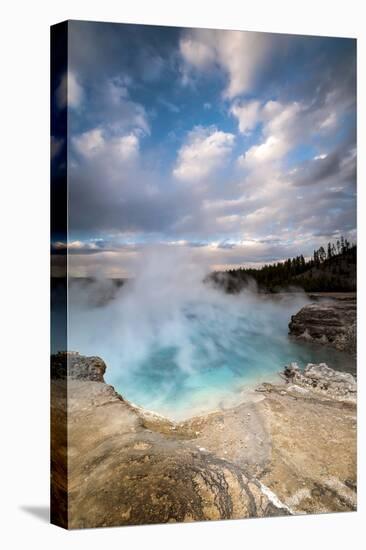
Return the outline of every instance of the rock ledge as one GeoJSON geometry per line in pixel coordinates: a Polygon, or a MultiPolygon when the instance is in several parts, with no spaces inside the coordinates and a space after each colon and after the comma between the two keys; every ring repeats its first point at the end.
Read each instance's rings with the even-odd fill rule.
{"type": "Polygon", "coordinates": [[[288,384],[294,384],[303,388],[321,392],[332,398],[345,400],[356,401],[357,391],[357,386],[355,378],[349,373],[337,371],[329,367],[324,362],[318,365],[309,363],[302,372],[295,362],[284,368],[283,376],[288,384]]]}
{"type": "Polygon", "coordinates": [[[356,351],[356,302],[355,298],[344,300],[335,299],[331,301],[314,303],[304,306],[299,312],[292,316],[289,325],[289,333],[298,338],[307,341],[311,341],[323,344],[328,344],[341,351],[346,351],[354,354],[356,351]]]}
{"type": "Polygon", "coordinates": [[[284,369],[285,383],[265,384],[253,399],[231,408],[175,423],[132,406],[104,381],[105,364],[99,357],[85,357],[76,353],[58,353],[52,357],[52,484],[54,497],[51,509],[53,522],[68,528],[76,528],[210,520],[356,510],[356,383],[351,375],[334,371],[325,365],[308,365],[302,373],[295,363],[284,369]]]}

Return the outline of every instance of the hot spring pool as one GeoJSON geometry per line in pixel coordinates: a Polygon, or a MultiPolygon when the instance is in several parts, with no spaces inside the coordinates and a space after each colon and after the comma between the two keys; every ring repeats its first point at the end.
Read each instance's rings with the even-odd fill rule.
{"type": "Polygon", "coordinates": [[[181,418],[222,407],[230,406],[241,400],[240,393],[262,382],[279,381],[278,373],[285,365],[294,360],[302,367],[310,363],[325,362],[333,368],[354,372],[353,360],[347,355],[319,346],[306,343],[302,344],[284,338],[282,343],[275,339],[269,338],[264,339],[252,334],[251,338],[236,343],[236,347],[224,346],[210,341],[215,350],[215,357],[208,358],[212,353],[207,353],[206,347],[197,342],[194,352],[192,372],[183,372],[177,364],[177,348],[162,348],[154,350],[149,356],[138,365],[133,374],[114,376],[112,372],[107,374],[106,381],[115,386],[116,390],[132,402],[146,408],[175,419],[181,418]]]}
{"type": "Polygon", "coordinates": [[[95,290],[87,286],[70,289],[69,349],[88,355],[99,355],[107,364],[106,380],[125,398],[140,406],[175,419],[183,418],[232,404],[240,400],[242,391],[264,381],[271,381],[290,361],[296,361],[302,368],[308,363],[325,362],[333,368],[354,372],[355,364],[351,357],[324,346],[297,342],[288,337],[288,323],[292,314],[296,313],[308,300],[305,295],[290,295],[272,298],[248,291],[235,296],[227,295],[203,285],[182,291],[175,287],[150,289],[135,283],[124,287],[105,300],[95,301],[95,290]]]}

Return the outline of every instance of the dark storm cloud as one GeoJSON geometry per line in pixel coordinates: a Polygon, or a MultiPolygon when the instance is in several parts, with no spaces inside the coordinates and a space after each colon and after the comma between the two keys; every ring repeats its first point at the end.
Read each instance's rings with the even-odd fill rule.
{"type": "Polygon", "coordinates": [[[69,188],[70,198],[69,205],[70,227],[77,230],[90,231],[159,232],[169,231],[175,223],[187,214],[194,215],[197,211],[197,202],[189,191],[183,188],[169,187],[169,185],[156,184],[156,176],[136,166],[108,178],[104,170],[104,165],[93,164],[88,169],[87,163],[79,166],[72,171],[72,183],[69,188]],[[100,181],[104,182],[101,190],[100,181]]]}
{"type": "Polygon", "coordinates": [[[324,154],[320,154],[297,165],[296,171],[292,176],[293,183],[297,186],[302,186],[322,184],[329,184],[330,180],[335,185],[341,185],[348,184],[351,188],[356,182],[356,169],[357,165],[356,161],[355,140],[355,136],[350,133],[340,143],[336,148],[324,154]]]}
{"type": "Polygon", "coordinates": [[[335,175],[339,174],[342,157],[339,152],[335,152],[326,156],[325,158],[321,157],[317,157],[307,161],[298,167],[298,170],[294,178],[294,184],[298,186],[318,184],[335,175]]]}
{"type": "Polygon", "coordinates": [[[258,86],[257,93],[265,93],[269,86],[273,96],[279,96],[286,101],[303,101],[313,110],[326,107],[330,102],[335,107],[339,106],[351,108],[355,105],[356,69],[356,41],[351,39],[293,35],[273,35],[272,63],[267,65],[266,69],[262,71],[258,86]]]}
{"type": "Polygon", "coordinates": [[[70,21],[69,36],[70,66],[71,70],[75,70],[84,77],[94,81],[120,74],[128,74],[130,78],[150,82],[158,79],[164,70],[168,68],[176,48],[177,36],[180,31],[175,28],[143,25],[108,23],[98,23],[82,21],[70,21]]]}

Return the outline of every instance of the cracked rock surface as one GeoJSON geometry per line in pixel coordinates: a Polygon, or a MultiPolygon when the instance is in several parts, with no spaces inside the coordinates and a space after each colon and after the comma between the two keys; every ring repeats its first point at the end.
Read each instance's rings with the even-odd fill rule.
{"type": "Polygon", "coordinates": [[[295,374],[277,385],[264,384],[247,396],[241,405],[177,423],[132,405],[104,382],[105,364],[99,357],[88,358],[75,353],[60,353],[52,357],[52,372],[53,472],[52,483],[55,499],[52,506],[53,520],[71,528],[76,528],[269,516],[297,513],[353,510],[356,506],[356,413],[354,400],[345,400],[343,394],[335,395],[323,388],[320,393],[314,386],[302,383],[295,367],[295,374]],[[68,499],[69,516],[62,504],[68,499]],[[67,432],[59,427],[67,425],[67,432]],[[66,463],[66,440],[68,447],[66,463]]]}

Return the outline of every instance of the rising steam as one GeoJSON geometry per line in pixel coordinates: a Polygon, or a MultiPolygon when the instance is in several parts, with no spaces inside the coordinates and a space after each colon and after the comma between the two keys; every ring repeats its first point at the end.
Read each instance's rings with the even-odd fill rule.
{"type": "Polygon", "coordinates": [[[226,294],[204,281],[208,267],[197,266],[190,255],[184,250],[177,252],[156,247],[142,258],[136,277],[127,281],[119,289],[111,280],[97,280],[93,282],[71,281],[69,291],[69,348],[84,354],[101,356],[108,365],[106,378],[128,399],[161,412],[191,408],[212,406],[212,395],[222,397],[240,385],[261,379],[280,370],[284,361],[299,359],[292,356],[294,344],[289,343],[287,333],[288,318],[306,302],[305,294],[300,293],[274,300],[257,292],[254,283],[235,296],[226,294]]]}

